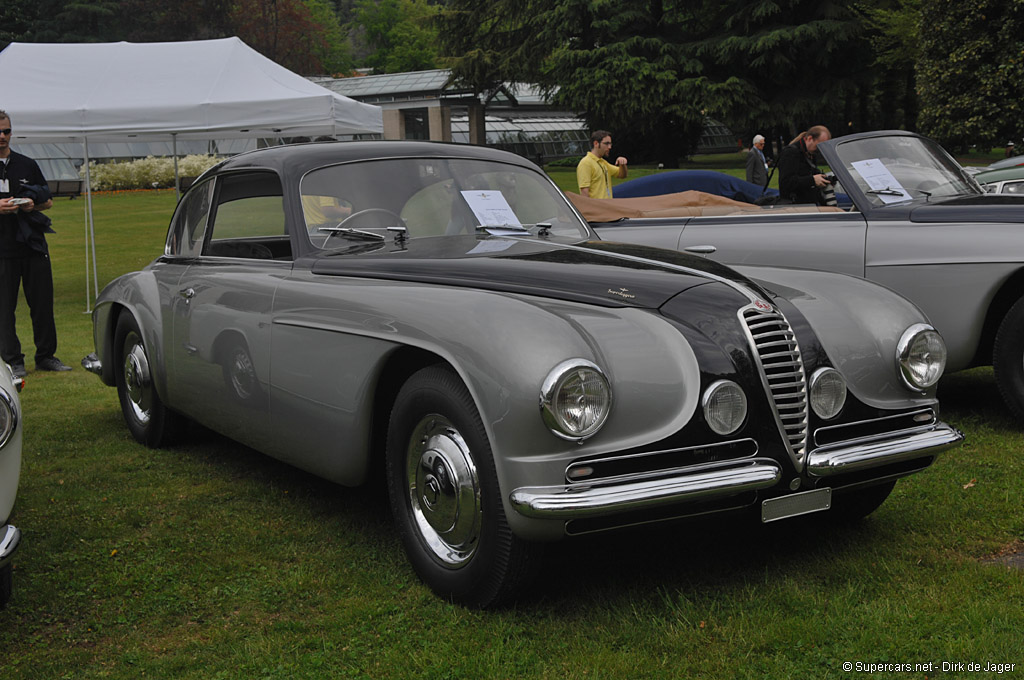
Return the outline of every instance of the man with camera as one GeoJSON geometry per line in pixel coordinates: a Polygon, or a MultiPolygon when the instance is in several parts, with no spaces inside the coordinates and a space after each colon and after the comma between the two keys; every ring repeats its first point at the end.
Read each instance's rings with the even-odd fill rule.
{"type": "Polygon", "coordinates": [[[819,171],[815,161],[815,155],[818,144],[827,141],[831,138],[830,132],[825,126],[817,125],[800,134],[787,146],[783,148],[779,155],[777,166],[779,173],[779,183],[780,195],[794,203],[824,205],[828,204],[824,193],[825,189],[830,189],[835,180],[819,171]]]}

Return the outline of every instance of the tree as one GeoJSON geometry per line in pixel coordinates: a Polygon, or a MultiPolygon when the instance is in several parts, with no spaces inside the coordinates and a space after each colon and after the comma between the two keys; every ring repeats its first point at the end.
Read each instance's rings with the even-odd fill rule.
{"type": "Polygon", "coordinates": [[[781,134],[786,142],[794,134],[815,124],[827,124],[835,135],[868,125],[869,112],[864,96],[872,87],[870,43],[865,39],[863,21],[851,2],[806,0],[758,0],[751,2],[732,0],[728,2],[706,2],[701,32],[706,36],[692,45],[693,54],[704,66],[700,76],[707,82],[705,104],[707,111],[747,137],[761,131],[771,139],[781,134]]]}
{"type": "Polygon", "coordinates": [[[916,72],[921,105],[920,124],[922,131],[948,146],[962,148],[976,142],[990,143],[1020,137],[1024,88],[1024,3],[1020,0],[935,0],[922,5],[922,55],[916,72]]]}
{"type": "Polygon", "coordinates": [[[898,128],[916,130],[919,106],[917,97],[915,68],[921,55],[920,23],[921,19],[921,0],[896,0],[889,2],[882,1],[878,6],[867,6],[863,8],[865,25],[875,56],[874,66],[879,72],[877,96],[890,104],[881,108],[880,127],[886,129],[898,128]]]}
{"type": "Polygon", "coordinates": [[[632,160],[658,159],[670,166],[693,150],[703,125],[702,109],[704,82],[688,78],[699,73],[700,65],[683,46],[697,22],[699,7],[672,0],[641,0],[637,2],[614,2],[610,0],[498,0],[486,4],[468,0],[450,0],[439,20],[443,49],[455,77],[478,92],[487,93],[503,83],[536,83],[545,87],[557,103],[583,113],[590,127],[611,129],[619,149],[628,150],[632,160]]]}
{"type": "Polygon", "coordinates": [[[353,30],[362,30],[362,38],[370,49],[364,63],[376,73],[390,73],[437,68],[438,50],[438,34],[432,22],[438,11],[425,0],[360,0],[355,4],[353,30]]]}
{"type": "Polygon", "coordinates": [[[347,68],[348,55],[333,8],[321,0],[237,0],[231,18],[238,35],[242,40],[272,60],[300,74],[320,74],[347,68]]]}

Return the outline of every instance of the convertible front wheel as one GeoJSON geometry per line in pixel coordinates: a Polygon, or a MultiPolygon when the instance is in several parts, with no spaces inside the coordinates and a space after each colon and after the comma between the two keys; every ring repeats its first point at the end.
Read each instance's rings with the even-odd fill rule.
{"type": "Polygon", "coordinates": [[[115,335],[116,382],[120,404],[129,430],[137,441],[152,448],[158,448],[169,443],[182,425],[181,417],[164,406],[152,381],[152,370],[147,349],[137,322],[130,313],[124,312],[118,319],[115,335]]]}
{"type": "Polygon", "coordinates": [[[491,451],[481,419],[467,388],[451,369],[438,365],[420,370],[405,383],[396,399],[390,420],[386,450],[387,486],[392,511],[406,554],[419,577],[440,596],[466,606],[484,608],[513,599],[529,579],[537,548],[512,535],[504,512],[491,451]]]}
{"type": "Polygon", "coordinates": [[[1005,316],[997,332],[993,349],[993,367],[998,388],[1006,404],[1018,420],[1024,420],[1024,296],[1013,305],[1005,316]]]}

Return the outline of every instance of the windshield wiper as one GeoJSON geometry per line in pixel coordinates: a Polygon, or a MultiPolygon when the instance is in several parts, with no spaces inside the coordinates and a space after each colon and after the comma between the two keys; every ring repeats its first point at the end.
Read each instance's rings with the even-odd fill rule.
{"type": "Polygon", "coordinates": [[[528,229],[521,225],[478,225],[474,228],[476,232],[485,232],[490,233],[493,231],[501,232],[505,233],[510,232],[528,234],[530,233],[528,229]]]}
{"type": "Polygon", "coordinates": [[[370,241],[384,241],[385,237],[383,235],[367,231],[352,228],[340,227],[337,226],[333,227],[321,226],[316,229],[320,232],[328,232],[333,236],[339,234],[352,237],[359,240],[370,241]]]}
{"type": "Polygon", "coordinates": [[[905,192],[889,188],[884,189],[869,190],[865,193],[872,194],[880,195],[899,196],[903,196],[905,192]]]}

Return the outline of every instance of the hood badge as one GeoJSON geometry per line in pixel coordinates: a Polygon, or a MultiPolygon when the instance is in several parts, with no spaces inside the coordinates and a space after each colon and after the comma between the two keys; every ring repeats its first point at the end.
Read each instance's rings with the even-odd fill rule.
{"type": "Polygon", "coordinates": [[[626,299],[635,299],[636,295],[629,292],[629,289],[623,287],[616,290],[609,288],[607,292],[611,295],[617,296],[626,299]]]}
{"type": "Polygon", "coordinates": [[[755,299],[753,305],[758,309],[762,311],[768,312],[772,311],[772,307],[769,303],[765,301],[760,299],[755,299]]]}

